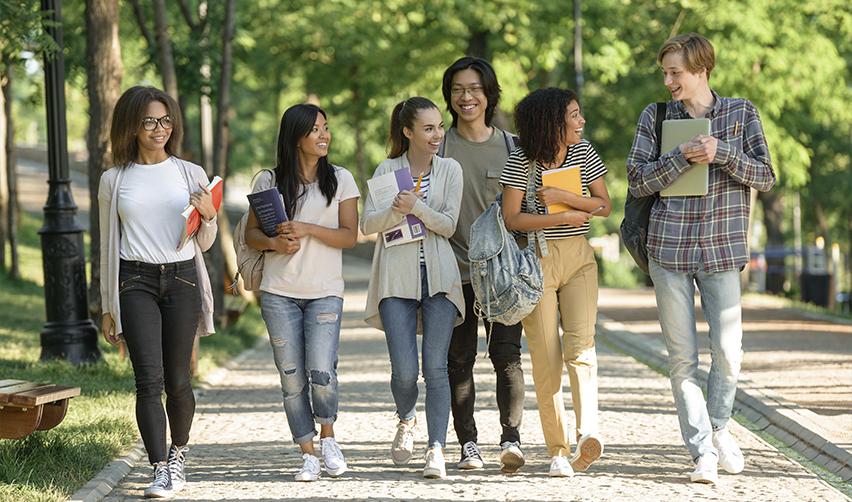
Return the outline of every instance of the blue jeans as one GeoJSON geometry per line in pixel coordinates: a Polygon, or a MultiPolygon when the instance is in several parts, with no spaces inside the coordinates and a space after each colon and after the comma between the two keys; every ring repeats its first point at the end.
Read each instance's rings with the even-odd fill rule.
{"type": "Polygon", "coordinates": [[[652,260],[649,265],[650,275],[654,283],[661,328],[667,345],[670,377],[683,439],[694,460],[706,453],[718,454],[712,444],[712,432],[725,427],[731,415],[742,358],[741,288],[739,271],[683,273],[666,270],[652,260]],[[711,359],[706,402],[696,375],[699,361],[694,302],[695,284],[700,292],[702,309],[709,328],[711,359]]]}
{"type": "Polygon", "coordinates": [[[284,408],[294,443],[301,444],[312,440],[317,434],[314,424],[331,424],[336,421],[338,409],[338,382],[337,375],[338,351],[343,299],[333,296],[316,299],[298,299],[263,292],[261,298],[261,312],[267,327],[275,362],[280,375],[284,408]]]}
{"type": "Polygon", "coordinates": [[[447,367],[448,350],[458,312],[455,306],[443,292],[429,297],[425,265],[421,267],[422,287],[421,300],[392,297],[383,299],[378,306],[385,333],[392,368],[391,389],[399,418],[406,421],[414,418],[418,394],[417,384],[419,373],[416,328],[419,308],[423,326],[422,347],[422,358],[423,374],[426,385],[426,400],[425,404],[429,446],[445,447],[450,411],[450,391],[447,367]]]}

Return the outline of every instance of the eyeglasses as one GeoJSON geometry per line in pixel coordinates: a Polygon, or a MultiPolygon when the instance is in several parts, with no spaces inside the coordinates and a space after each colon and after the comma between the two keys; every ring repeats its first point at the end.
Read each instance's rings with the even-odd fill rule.
{"type": "Polygon", "coordinates": [[[462,96],[467,93],[474,97],[480,97],[484,95],[484,90],[483,86],[479,85],[475,85],[467,88],[463,87],[454,87],[450,90],[452,95],[458,97],[462,96]]]}
{"type": "Polygon", "coordinates": [[[157,124],[165,130],[170,130],[173,126],[172,119],[170,115],[166,115],[159,118],[149,117],[144,117],[142,120],[142,128],[146,131],[153,131],[157,128],[157,124]]]}

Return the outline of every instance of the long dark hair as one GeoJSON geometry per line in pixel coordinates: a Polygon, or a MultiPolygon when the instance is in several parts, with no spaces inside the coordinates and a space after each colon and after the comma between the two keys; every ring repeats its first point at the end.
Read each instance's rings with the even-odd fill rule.
{"type": "Polygon", "coordinates": [[[420,110],[427,109],[438,109],[437,105],[427,98],[416,96],[407,99],[397,104],[392,111],[390,126],[389,139],[390,149],[389,158],[395,158],[400,156],[409,149],[409,140],[404,134],[403,128],[413,129],[414,122],[420,110]]]}
{"type": "Polygon", "coordinates": [[[183,132],[180,108],[173,98],[161,90],[153,87],[135,86],[126,90],[117,101],[113,113],[110,135],[113,163],[117,166],[126,166],[137,160],[138,152],[137,134],[142,126],[142,120],[145,116],[147,107],[151,102],[158,101],[164,105],[172,123],[171,135],[164,148],[169,155],[175,155],[179,153],[183,132]]]}
{"type": "Polygon", "coordinates": [[[545,163],[551,163],[560,160],[556,158],[566,135],[566,114],[568,105],[573,101],[579,102],[577,95],[573,90],[554,88],[547,88],[534,91],[521,100],[516,107],[514,113],[515,124],[519,138],[519,143],[530,160],[545,163]]]}
{"type": "Polygon", "coordinates": [[[445,70],[443,77],[442,91],[448,110],[452,117],[452,127],[457,126],[458,116],[452,106],[452,79],[457,72],[467,69],[472,69],[479,74],[485,96],[487,100],[487,104],[485,112],[485,124],[490,127],[492,123],[494,114],[500,99],[501,91],[496,75],[493,68],[489,62],[483,59],[469,56],[466,56],[459,59],[445,70]]]}
{"type": "MultiPolygon", "coordinates": [[[[306,195],[306,182],[303,178],[300,169],[297,144],[300,139],[309,135],[316,122],[319,113],[327,120],[326,112],[314,104],[297,104],[289,108],[284,112],[280,124],[277,146],[277,157],[275,171],[278,190],[283,195],[285,207],[289,218],[294,219],[299,200],[306,195]]],[[[317,172],[317,179],[320,190],[327,200],[329,206],[336,192],[338,183],[333,167],[325,156],[318,159],[317,172]]]]}

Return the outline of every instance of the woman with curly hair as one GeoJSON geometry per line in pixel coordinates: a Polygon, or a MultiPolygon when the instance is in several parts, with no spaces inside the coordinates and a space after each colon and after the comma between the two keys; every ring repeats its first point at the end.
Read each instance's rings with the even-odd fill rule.
{"type": "Polygon", "coordinates": [[[534,384],[542,427],[549,454],[552,458],[549,476],[571,477],[575,470],[584,471],[602,454],[603,446],[598,434],[597,364],[594,339],[597,308],[597,268],[593,251],[585,237],[592,215],[607,216],[612,208],[604,180],[607,169],[590,143],[582,138],[584,121],[576,94],[570,90],[548,88],[535,91],[523,99],[514,110],[520,147],[510,154],[500,179],[503,189],[503,216],[508,229],[520,233],[543,231],[547,254],[540,257],[545,286],[540,303],[522,322],[532,360],[534,384]],[[582,192],[577,194],[559,188],[542,186],[542,175],[546,170],[579,166],[582,192]],[[576,421],[577,450],[569,462],[570,444],[566,424],[562,393],[562,371],[563,361],[568,371],[576,421]],[[536,192],[532,207],[527,207],[525,193],[532,170],[536,192]],[[546,206],[559,203],[569,210],[549,214],[546,206]],[[564,333],[560,340],[559,322],[564,333]]]}

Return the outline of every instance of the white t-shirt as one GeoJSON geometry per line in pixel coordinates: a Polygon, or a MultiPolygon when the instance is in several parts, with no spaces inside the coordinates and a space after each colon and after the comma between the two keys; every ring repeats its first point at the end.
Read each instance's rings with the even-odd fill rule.
{"type": "MultiPolygon", "coordinates": [[[[330,296],[343,297],[344,285],[342,270],[342,250],[327,245],[315,237],[308,236],[300,240],[300,249],[292,255],[273,252],[266,253],[260,290],[287,297],[306,299],[315,299],[330,296]]],[[[338,184],[336,192],[330,204],[320,190],[317,182],[308,185],[306,194],[302,199],[294,220],[324,226],[330,228],[339,228],[339,206],[340,202],[361,196],[351,172],[342,167],[334,166],[338,184]]]]}
{"type": "Polygon", "coordinates": [[[185,221],[181,214],[188,204],[190,192],[180,167],[172,156],[163,162],[156,164],[132,164],[128,166],[119,189],[117,210],[121,224],[120,249],[119,254],[121,259],[157,264],[177,262],[192,259],[195,255],[195,246],[187,245],[179,251],[175,248],[179,245],[185,221]]]}

